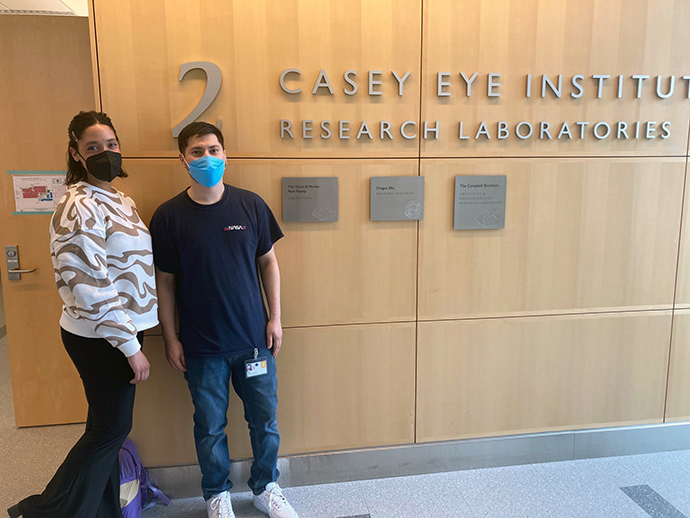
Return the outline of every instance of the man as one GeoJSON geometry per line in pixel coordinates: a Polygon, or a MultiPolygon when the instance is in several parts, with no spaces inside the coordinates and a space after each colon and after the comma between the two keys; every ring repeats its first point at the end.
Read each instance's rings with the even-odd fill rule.
{"type": "Polygon", "coordinates": [[[190,187],[158,208],[150,224],[156,269],[160,319],[168,362],[174,369],[184,372],[194,405],[194,436],[202,477],[202,487],[209,518],[234,518],[230,500],[230,462],[225,432],[230,383],[243,402],[245,418],[249,424],[253,458],[249,485],[252,490],[254,506],[272,518],[297,518],[297,514],[284,497],[278,484],[277,458],[280,438],[276,423],[277,387],[275,358],[280,350],[282,337],[280,295],[280,275],[273,245],[283,234],[269,207],[257,194],[222,183],[227,160],[222,133],[212,124],[196,121],[183,129],[178,138],[179,160],[192,177],[190,187]],[[180,333],[176,336],[174,318],[175,302],[178,310],[180,333]],[[267,316],[259,282],[263,285],[270,311],[267,316]]]}

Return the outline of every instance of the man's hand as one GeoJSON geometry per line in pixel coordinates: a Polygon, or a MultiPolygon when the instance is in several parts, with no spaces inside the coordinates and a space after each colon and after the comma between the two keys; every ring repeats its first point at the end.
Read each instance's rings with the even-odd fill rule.
{"type": "Polygon", "coordinates": [[[276,358],[281,347],[282,343],[282,327],[281,323],[279,319],[271,319],[268,323],[266,328],[267,340],[267,348],[272,351],[272,356],[276,358]]]}
{"type": "Polygon", "coordinates": [[[128,362],[134,373],[135,377],[129,382],[132,384],[136,384],[147,380],[150,372],[150,365],[146,357],[140,349],[137,353],[127,358],[128,362]]]}
{"type": "Polygon", "coordinates": [[[177,338],[165,340],[166,359],[173,369],[184,372],[187,371],[182,344],[177,338]]]}

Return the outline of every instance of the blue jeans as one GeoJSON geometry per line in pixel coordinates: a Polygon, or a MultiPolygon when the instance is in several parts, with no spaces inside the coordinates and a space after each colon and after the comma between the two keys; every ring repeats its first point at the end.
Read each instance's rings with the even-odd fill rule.
{"type": "Polygon", "coordinates": [[[197,454],[202,474],[202,488],[205,499],[232,488],[229,478],[230,466],[226,429],[230,380],[235,391],[243,402],[245,418],[249,426],[253,458],[250,477],[248,484],[254,494],[260,494],[268,484],[278,479],[277,459],[280,440],[277,424],[277,381],[275,360],[267,349],[261,349],[259,356],[267,360],[267,374],[249,378],[245,375],[245,360],[253,358],[253,352],[234,356],[186,358],[187,371],[185,375],[195,408],[194,417],[194,435],[197,454]]]}

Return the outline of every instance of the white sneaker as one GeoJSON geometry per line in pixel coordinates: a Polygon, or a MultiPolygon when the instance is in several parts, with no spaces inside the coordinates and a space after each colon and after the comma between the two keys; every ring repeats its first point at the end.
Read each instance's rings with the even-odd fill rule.
{"type": "Polygon", "coordinates": [[[284,496],[281,489],[276,482],[267,485],[264,491],[259,495],[253,495],[253,503],[255,507],[262,512],[268,514],[270,518],[299,518],[297,513],[284,496]]]}
{"type": "Polygon", "coordinates": [[[206,502],[208,518],[235,518],[231,503],[230,495],[228,491],[226,491],[221,493],[214,495],[209,499],[206,502]]]}

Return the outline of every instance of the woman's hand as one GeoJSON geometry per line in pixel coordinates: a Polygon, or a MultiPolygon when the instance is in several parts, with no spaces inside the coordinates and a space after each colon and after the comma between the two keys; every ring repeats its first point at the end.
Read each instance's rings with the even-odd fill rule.
{"type": "Polygon", "coordinates": [[[135,354],[127,358],[135,376],[130,382],[132,384],[136,384],[147,380],[150,372],[150,365],[144,353],[140,350],[135,354]]]}

